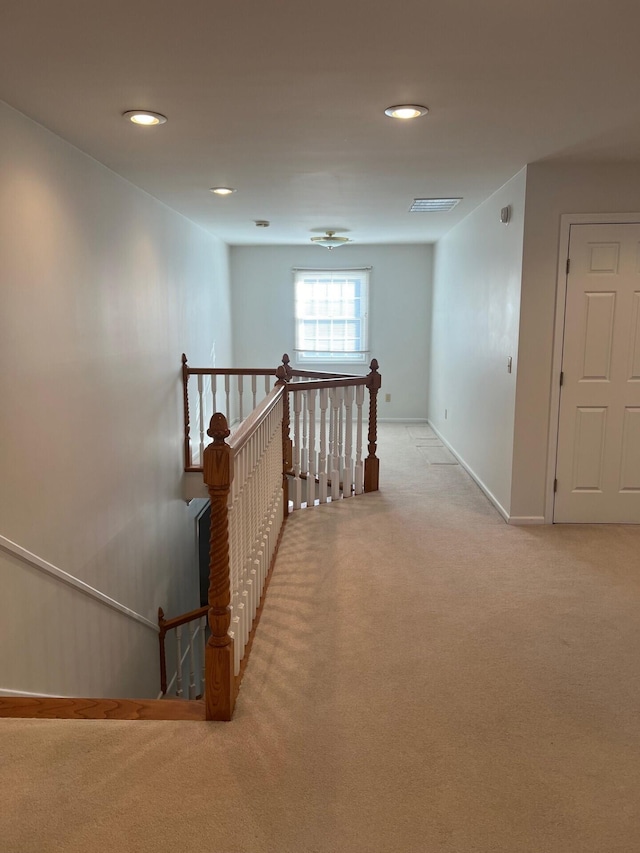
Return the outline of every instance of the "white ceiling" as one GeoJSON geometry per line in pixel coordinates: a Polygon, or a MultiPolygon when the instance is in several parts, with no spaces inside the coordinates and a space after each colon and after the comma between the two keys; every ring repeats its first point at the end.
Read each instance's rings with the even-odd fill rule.
{"type": "Polygon", "coordinates": [[[360,243],[434,241],[529,162],[547,158],[640,159],[640,4],[635,0],[401,0],[326,0],[319,4],[295,0],[182,0],[110,0],[99,5],[83,0],[3,0],[0,9],[0,98],[230,244],[307,243],[312,232],[332,227],[360,243]],[[407,213],[413,197],[464,197],[451,213],[407,213]],[[158,128],[137,128],[120,117],[131,108],[148,108],[168,115],[168,123],[158,128]],[[388,105],[410,102],[429,106],[429,116],[410,122],[393,121],[383,114],[388,105]],[[232,185],[238,193],[222,199],[208,192],[215,185],[232,185]],[[255,219],[270,219],[270,229],[255,228],[255,219]]]}

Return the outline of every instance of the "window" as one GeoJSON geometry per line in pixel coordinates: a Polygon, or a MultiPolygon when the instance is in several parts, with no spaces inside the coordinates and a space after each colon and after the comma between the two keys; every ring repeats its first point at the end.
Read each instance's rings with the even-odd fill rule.
{"type": "Polygon", "coordinates": [[[365,269],[345,269],[341,270],[295,270],[295,291],[296,355],[298,363],[338,362],[343,363],[366,363],[368,352],[368,295],[369,271],[365,269]]]}

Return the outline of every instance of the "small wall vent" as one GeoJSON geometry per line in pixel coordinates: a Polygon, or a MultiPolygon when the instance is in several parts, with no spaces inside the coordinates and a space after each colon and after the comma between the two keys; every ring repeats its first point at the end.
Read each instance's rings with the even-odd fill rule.
{"type": "Polygon", "coordinates": [[[444,212],[452,210],[463,198],[416,198],[413,202],[408,212],[444,212]]]}

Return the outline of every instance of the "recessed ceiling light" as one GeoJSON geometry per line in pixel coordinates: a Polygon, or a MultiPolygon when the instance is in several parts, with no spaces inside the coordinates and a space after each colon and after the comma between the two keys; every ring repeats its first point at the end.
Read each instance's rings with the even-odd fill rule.
{"type": "Polygon", "coordinates": [[[385,114],[390,117],[404,120],[411,119],[426,115],[428,112],[428,108],[423,106],[411,104],[404,104],[389,107],[385,110],[385,114]]]}
{"type": "Polygon", "coordinates": [[[155,126],[166,123],[167,119],[164,115],[155,112],[143,110],[130,110],[123,113],[123,117],[128,119],[135,124],[146,126],[155,126]]]}
{"type": "Polygon", "coordinates": [[[414,200],[408,212],[436,212],[449,211],[455,207],[462,199],[460,198],[420,198],[414,200]]]}
{"type": "Polygon", "coordinates": [[[210,191],[216,194],[224,196],[229,195],[237,191],[233,188],[227,187],[215,187],[210,189],[210,191]]]}

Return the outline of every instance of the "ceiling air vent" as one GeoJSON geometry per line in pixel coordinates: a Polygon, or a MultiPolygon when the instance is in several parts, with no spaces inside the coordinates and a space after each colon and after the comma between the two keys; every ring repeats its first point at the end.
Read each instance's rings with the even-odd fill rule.
{"type": "Polygon", "coordinates": [[[462,199],[460,198],[418,198],[413,201],[409,212],[440,212],[452,210],[462,199]]]}

